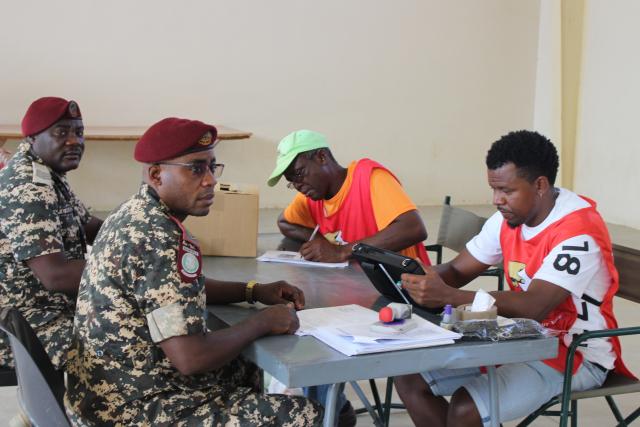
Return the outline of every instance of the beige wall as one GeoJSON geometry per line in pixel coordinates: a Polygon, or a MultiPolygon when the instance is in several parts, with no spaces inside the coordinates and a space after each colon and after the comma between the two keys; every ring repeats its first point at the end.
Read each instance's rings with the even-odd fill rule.
{"type": "MultiPolygon", "coordinates": [[[[536,76],[536,83],[533,128],[551,139],[560,152],[562,144],[562,63],[561,32],[562,24],[561,3],[556,0],[540,0],[540,19],[538,35],[538,56],[536,76]]],[[[562,185],[561,173],[559,174],[557,184],[562,185]]]]}
{"type": "Polygon", "coordinates": [[[619,0],[615,2],[588,0],[586,10],[581,96],[575,175],[575,190],[593,198],[598,202],[603,216],[609,222],[640,228],[640,192],[638,188],[640,181],[640,145],[638,141],[638,101],[640,97],[640,58],[638,52],[640,3],[633,0],[619,0]]]}
{"type": "MultiPolygon", "coordinates": [[[[490,200],[482,159],[491,142],[511,129],[532,127],[538,32],[538,0],[431,1],[419,0],[389,1],[354,0],[200,1],[79,1],[55,2],[4,2],[0,41],[2,62],[0,84],[0,123],[17,123],[32,100],[42,95],[58,95],[78,100],[87,125],[147,125],[168,115],[197,118],[255,132],[250,141],[223,142],[217,156],[228,165],[223,179],[261,184],[261,206],[284,206],[293,195],[282,186],[270,190],[263,184],[274,163],[276,142],[291,130],[308,127],[328,134],[338,159],[344,163],[366,155],[380,161],[396,172],[417,204],[439,204],[445,194],[452,194],[456,203],[484,203],[490,200]]],[[[71,174],[72,185],[86,202],[98,209],[112,208],[135,190],[140,175],[129,156],[133,145],[119,142],[89,142],[81,169],[71,174]]]]}

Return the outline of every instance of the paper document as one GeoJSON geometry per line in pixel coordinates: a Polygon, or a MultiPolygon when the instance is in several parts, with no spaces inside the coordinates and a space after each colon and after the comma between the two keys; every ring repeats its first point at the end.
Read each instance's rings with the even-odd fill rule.
{"type": "Polygon", "coordinates": [[[412,316],[411,320],[418,323],[417,327],[404,333],[396,334],[392,336],[371,331],[370,326],[378,320],[378,314],[374,311],[355,304],[342,306],[303,310],[297,313],[300,321],[300,327],[296,335],[311,335],[324,342],[338,351],[348,356],[360,354],[380,352],[423,347],[438,345],[453,344],[455,339],[461,338],[460,334],[444,329],[416,315],[412,316]]]}
{"type": "Polygon", "coordinates": [[[256,258],[258,261],[287,263],[311,266],[319,267],[340,268],[348,267],[348,261],[337,263],[318,262],[305,260],[299,252],[271,250],[256,258]]]}

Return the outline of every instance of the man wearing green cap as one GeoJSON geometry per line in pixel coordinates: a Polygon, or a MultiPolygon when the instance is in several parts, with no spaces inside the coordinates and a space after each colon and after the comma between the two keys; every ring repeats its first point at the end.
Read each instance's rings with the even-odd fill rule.
{"type": "MultiPolygon", "coordinates": [[[[416,207],[406,194],[396,177],[382,165],[370,159],[363,159],[351,162],[347,168],[342,167],[333,157],[324,135],[308,130],[299,130],[288,135],[279,143],[276,167],[268,180],[268,186],[275,186],[283,175],[288,182],[287,187],[297,190],[298,194],[278,218],[278,225],[283,235],[301,244],[300,253],[308,260],[324,262],[342,262],[351,258],[351,249],[356,242],[363,242],[379,247],[400,252],[411,258],[418,258],[426,265],[430,265],[423,243],[428,234],[416,207]]],[[[324,386],[310,388],[307,394],[323,402],[325,393],[324,386]]],[[[341,415],[353,409],[342,393],[338,399],[337,408],[342,408],[341,415]]],[[[345,426],[355,424],[355,417],[352,423],[338,423],[345,426]]]]}
{"type": "Polygon", "coordinates": [[[350,259],[353,243],[362,242],[400,252],[409,257],[421,259],[426,265],[430,264],[422,242],[427,238],[427,232],[416,208],[394,175],[382,165],[369,159],[354,160],[346,169],[336,162],[323,135],[309,130],[299,130],[288,135],[279,143],[276,167],[268,180],[268,186],[275,186],[283,175],[288,182],[287,187],[299,191],[295,198],[279,217],[278,226],[285,236],[301,243],[300,253],[308,260],[325,262],[341,262],[350,259]],[[308,242],[316,226],[318,231],[312,240],[308,242]]]}

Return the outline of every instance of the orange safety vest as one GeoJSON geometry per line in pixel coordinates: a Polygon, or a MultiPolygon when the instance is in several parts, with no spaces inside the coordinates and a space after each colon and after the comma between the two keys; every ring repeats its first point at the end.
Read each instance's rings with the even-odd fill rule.
{"type": "MultiPolygon", "coordinates": [[[[608,328],[617,328],[617,322],[613,313],[613,297],[617,292],[619,284],[619,277],[613,261],[613,254],[609,233],[603,220],[596,210],[596,204],[593,200],[580,196],[591,205],[570,213],[547,227],[533,238],[525,241],[522,237],[521,226],[510,228],[504,220],[500,232],[500,241],[504,262],[504,271],[508,273],[510,261],[525,264],[524,271],[528,277],[534,277],[549,252],[563,241],[579,235],[590,235],[599,246],[611,278],[608,290],[599,306],[599,310],[606,322],[608,328]]],[[[552,310],[541,323],[546,327],[560,332],[558,357],[544,360],[544,363],[559,371],[564,372],[568,349],[563,339],[577,319],[578,313],[570,294],[566,299],[552,310]]],[[[616,356],[614,370],[621,374],[633,377],[622,361],[620,343],[617,337],[609,338],[616,356]]],[[[583,360],[582,354],[578,351],[575,356],[572,368],[574,375],[583,360]]],[[[525,291],[517,284],[507,275],[507,281],[512,291],[525,291]]]]}
{"type": "MultiPolygon", "coordinates": [[[[341,206],[335,213],[327,218],[324,213],[324,200],[313,200],[307,197],[308,208],[313,219],[319,226],[319,232],[324,235],[341,231],[343,241],[348,242],[354,242],[376,234],[379,230],[375,220],[370,190],[371,176],[374,169],[379,168],[388,172],[397,180],[395,176],[382,165],[370,159],[362,159],[357,162],[353,173],[352,184],[341,206]]],[[[415,247],[421,261],[426,265],[431,265],[423,243],[417,243],[415,247]]]]}

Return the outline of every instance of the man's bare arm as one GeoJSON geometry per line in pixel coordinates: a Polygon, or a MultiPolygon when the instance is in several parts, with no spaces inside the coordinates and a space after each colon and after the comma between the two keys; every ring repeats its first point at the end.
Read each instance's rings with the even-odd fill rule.
{"type": "Polygon", "coordinates": [[[292,334],[297,330],[299,325],[297,317],[293,308],[285,305],[275,305],[259,312],[242,322],[231,327],[199,335],[187,335],[173,337],[158,343],[175,368],[184,375],[190,375],[207,372],[221,367],[238,356],[241,351],[250,343],[262,336],[269,334],[292,334]]]}
{"type": "Polygon", "coordinates": [[[284,211],[278,216],[277,224],[279,228],[281,233],[285,236],[297,241],[302,242],[308,241],[311,236],[313,232],[313,228],[309,228],[301,225],[288,222],[284,217],[284,211]]]}

